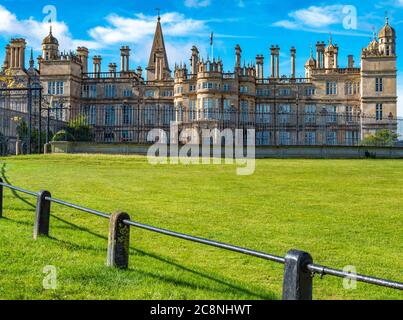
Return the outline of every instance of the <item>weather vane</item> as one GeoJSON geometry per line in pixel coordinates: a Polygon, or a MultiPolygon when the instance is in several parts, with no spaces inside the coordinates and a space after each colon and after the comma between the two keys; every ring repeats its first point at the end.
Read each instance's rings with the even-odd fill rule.
{"type": "Polygon", "coordinates": [[[375,26],[372,26],[373,35],[373,39],[376,39],[376,30],[375,26]]]}

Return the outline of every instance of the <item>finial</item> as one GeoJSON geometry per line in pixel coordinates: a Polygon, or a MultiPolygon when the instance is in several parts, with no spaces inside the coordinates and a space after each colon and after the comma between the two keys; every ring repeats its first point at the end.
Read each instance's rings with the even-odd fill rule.
{"type": "Polygon", "coordinates": [[[158,17],[158,21],[162,20],[161,19],[160,14],[160,8],[156,8],[157,13],[158,17]]]}
{"type": "Polygon", "coordinates": [[[389,25],[389,22],[388,11],[385,11],[385,17],[386,25],[389,25]]]}
{"type": "Polygon", "coordinates": [[[52,35],[52,21],[50,18],[49,21],[48,21],[50,25],[50,30],[49,34],[52,35]]]}
{"type": "Polygon", "coordinates": [[[313,47],[311,42],[310,47],[310,58],[313,58],[313,47]]]}
{"type": "Polygon", "coordinates": [[[332,32],[329,32],[330,37],[329,39],[329,43],[331,46],[332,42],[332,32]]]}

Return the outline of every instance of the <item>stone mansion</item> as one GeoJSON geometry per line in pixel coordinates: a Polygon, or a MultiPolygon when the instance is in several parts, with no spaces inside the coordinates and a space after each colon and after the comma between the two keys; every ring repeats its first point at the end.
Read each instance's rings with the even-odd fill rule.
{"type": "Polygon", "coordinates": [[[102,56],[92,56],[92,70],[89,70],[90,57],[88,48],[80,47],[74,52],[59,52],[59,42],[52,33],[52,28],[42,44],[42,55],[38,58],[37,69],[31,52],[29,69],[25,65],[26,43],[24,39],[12,39],[7,48],[2,70],[3,76],[8,69],[24,86],[41,85],[44,97],[52,97],[53,108],[60,109],[59,117],[64,121],[80,118],[94,128],[95,138],[97,142],[127,142],[142,143],[146,141],[147,132],[153,128],[168,128],[172,120],[184,128],[255,128],[257,145],[355,145],[367,135],[381,129],[397,130],[396,35],[388,20],[360,55],[360,66],[356,65],[353,55],[348,56],[348,65],[344,68],[339,66],[339,47],[330,39],[329,44],[318,41],[305,65],[305,78],[296,78],[296,48],[290,48],[291,64],[290,74],[286,77],[280,74],[280,46],[274,45],[270,49],[270,75],[264,75],[265,56],[257,54],[255,64],[242,64],[242,48],[236,44],[234,70],[227,74],[220,59],[201,57],[197,47],[191,48],[189,64],[175,65],[172,72],[168,61],[160,19],[159,17],[148,64],[144,71],[141,67],[130,69],[130,47],[124,46],[120,48],[121,57],[120,66],[112,62],[105,71],[102,67],[102,56]]]}

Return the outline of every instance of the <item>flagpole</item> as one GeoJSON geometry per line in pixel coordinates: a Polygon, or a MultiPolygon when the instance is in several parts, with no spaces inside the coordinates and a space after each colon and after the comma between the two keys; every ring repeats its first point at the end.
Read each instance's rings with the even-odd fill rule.
{"type": "Polygon", "coordinates": [[[210,39],[211,53],[211,58],[213,62],[214,59],[214,34],[212,31],[210,39]]]}

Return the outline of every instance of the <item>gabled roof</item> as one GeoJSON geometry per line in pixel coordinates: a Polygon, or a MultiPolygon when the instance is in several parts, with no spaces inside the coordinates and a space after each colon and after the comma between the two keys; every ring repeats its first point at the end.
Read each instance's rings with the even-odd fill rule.
{"type": "Polygon", "coordinates": [[[164,57],[164,69],[168,71],[170,71],[165,45],[162,29],[160,20],[159,16],[156,29],[154,37],[153,44],[151,51],[148,65],[147,69],[155,69],[155,56],[158,51],[163,53],[164,57]]]}

